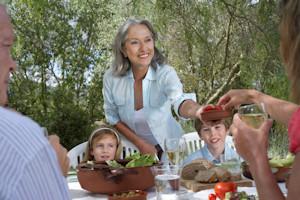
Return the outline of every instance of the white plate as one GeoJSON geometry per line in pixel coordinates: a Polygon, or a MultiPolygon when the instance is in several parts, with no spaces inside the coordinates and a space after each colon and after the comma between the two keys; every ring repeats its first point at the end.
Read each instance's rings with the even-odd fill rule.
{"type": "MultiPolygon", "coordinates": [[[[208,199],[208,195],[212,193],[214,193],[214,189],[209,189],[207,190],[203,190],[194,194],[194,198],[203,200],[207,200],[208,199]]],[[[240,192],[244,191],[248,194],[246,195],[257,195],[256,188],[254,187],[238,187],[238,192],[240,192]]]]}

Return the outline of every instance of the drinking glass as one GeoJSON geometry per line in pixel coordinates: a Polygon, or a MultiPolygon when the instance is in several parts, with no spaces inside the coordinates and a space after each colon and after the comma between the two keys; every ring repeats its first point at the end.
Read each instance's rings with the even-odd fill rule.
{"type": "Polygon", "coordinates": [[[268,115],[267,114],[263,103],[258,104],[252,104],[241,106],[239,107],[238,112],[241,119],[243,121],[248,125],[256,129],[260,127],[262,123],[266,120],[268,115]]]}
{"type": "Polygon", "coordinates": [[[187,150],[187,146],[186,142],[184,138],[166,138],[164,142],[165,150],[168,156],[168,159],[171,165],[181,165],[186,155],[187,150]]]}
{"type": "Polygon", "coordinates": [[[239,157],[234,157],[226,158],[224,154],[223,154],[221,155],[220,156],[220,166],[226,169],[230,172],[233,177],[239,178],[241,175],[241,158],[239,157]]]}
{"type": "Polygon", "coordinates": [[[178,165],[157,165],[159,166],[154,166],[152,167],[152,171],[155,177],[155,181],[156,197],[157,200],[178,199],[178,194],[180,186],[180,169],[178,165]]]}

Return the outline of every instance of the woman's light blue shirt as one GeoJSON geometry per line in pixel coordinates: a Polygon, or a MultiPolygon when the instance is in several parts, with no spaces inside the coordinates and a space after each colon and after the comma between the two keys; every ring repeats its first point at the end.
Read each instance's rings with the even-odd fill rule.
{"type": "MultiPolygon", "coordinates": [[[[194,160],[201,158],[203,158],[216,164],[220,163],[220,161],[214,158],[214,157],[210,152],[208,149],[207,143],[206,145],[205,143],[204,147],[197,151],[189,155],[183,162],[183,166],[190,163],[194,160]]],[[[236,159],[240,160],[240,157],[236,151],[234,147],[234,144],[231,136],[226,136],[225,143],[225,148],[224,152],[225,160],[236,159]]]]}
{"type": "MultiPolygon", "coordinates": [[[[185,100],[190,98],[183,93],[183,87],[173,67],[166,65],[159,65],[156,69],[149,67],[148,71],[142,83],[143,87],[143,110],[145,114],[146,120],[155,138],[162,148],[164,148],[163,142],[165,138],[174,137],[182,137],[183,131],[179,123],[175,119],[172,114],[171,107],[179,117],[178,110],[181,103],[185,100]]],[[[104,101],[104,108],[106,120],[111,124],[114,125],[120,121],[124,122],[127,126],[133,130],[135,130],[133,119],[134,111],[134,77],[131,69],[123,76],[114,76],[110,68],[104,75],[103,91],[104,101]]]]}

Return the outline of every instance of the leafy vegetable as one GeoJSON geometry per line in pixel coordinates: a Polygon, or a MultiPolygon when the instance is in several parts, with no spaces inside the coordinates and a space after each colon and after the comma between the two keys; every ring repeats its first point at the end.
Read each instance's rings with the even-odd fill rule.
{"type": "Polygon", "coordinates": [[[293,155],[290,153],[286,156],[287,157],[282,159],[278,158],[271,158],[273,159],[269,160],[270,166],[274,168],[279,167],[290,167],[293,163],[294,159],[294,155],[293,155]]]}
{"type": "Polygon", "coordinates": [[[253,195],[246,195],[248,194],[244,191],[240,192],[227,192],[225,195],[225,199],[223,200],[256,200],[256,197],[253,195]]]}
{"type": "Polygon", "coordinates": [[[115,168],[124,168],[124,166],[119,163],[115,160],[109,160],[105,162],[107,163],[107,165],[112,167],[115,168]]]}
{"type": "Polygon", "coordinates": [[[129,168],[132,167],[150,166],[157,162],[156,157],[153,155],[149,154],[145,154],[141,155],[140,153],[136,153],[128,157],[125,158],[129,160],[130,160],[126,165],[125,167],[129,168]]]}
{"type": "MultiPolygon", "coordinates": [[[[132,154],[132,155],[125,158],[126,160],[130,160],[125,166],[126,168],[137,167],[147,166],[151,166],[157,162],[157,160],[155,156],[150,154],[145,154],[141,155],[140,153],[134,153],[136,154],[132,154]]],[[[124,166],[116,161],[117,160],[110,160],[105,162],[108,164],[106,165],[110,166],[114,168],[124,168],[124,166]]]]}

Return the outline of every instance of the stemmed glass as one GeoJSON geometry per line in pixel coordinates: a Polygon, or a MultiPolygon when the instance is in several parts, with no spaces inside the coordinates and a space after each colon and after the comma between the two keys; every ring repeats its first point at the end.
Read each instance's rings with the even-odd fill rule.
{"type": "Polygon", "coordinates": [[[186,142],[184,138],[166,138],[164,142],[165,150],[168,156],[169,163],[172,165],[176,165],[181,166],[182,163],[186,155],[187,150],[187,146],[186,142]]]}
{"type": "Polygon", "coordinates": [[[241,119],[243,121],[250,126],[257,129],[258,128],[259,128],[264,121],[268,118],[268,116],[265,110],[265,107],[263,103],[259,103],[261,104],[252,104],[241,106],[238,108],[238,112],[241,119]]]}

